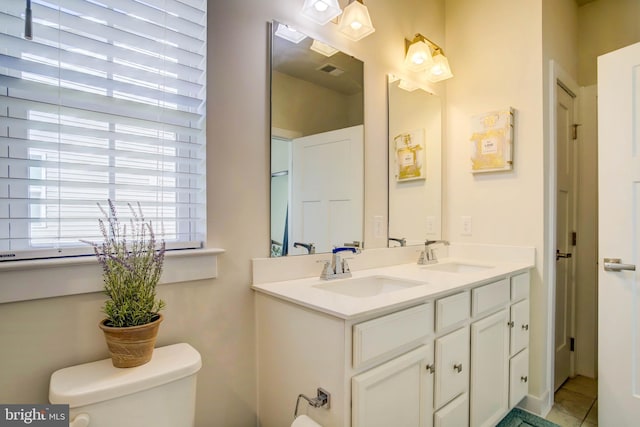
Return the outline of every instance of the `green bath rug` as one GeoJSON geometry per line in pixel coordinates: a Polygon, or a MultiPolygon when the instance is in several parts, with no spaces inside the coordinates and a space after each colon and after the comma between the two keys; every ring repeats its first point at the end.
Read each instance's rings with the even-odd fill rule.
{"type": "Polygon", "coordinates": [[[500,422],[496,427],[559,427],[557,424],[541,418],[518,408],[513,408],[500,422]]]}

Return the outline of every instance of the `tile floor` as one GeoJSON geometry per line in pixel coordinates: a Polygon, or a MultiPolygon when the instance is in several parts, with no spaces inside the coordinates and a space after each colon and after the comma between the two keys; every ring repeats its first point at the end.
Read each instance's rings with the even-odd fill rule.
{"type": "Polygon", "coordinates": [[[555,394],[555,404],[547,416],[546,419],[555,423],[563,427],[590,427],[597,426],[597,380],[582,376],[577,377],[567,380],[555,394]]]}

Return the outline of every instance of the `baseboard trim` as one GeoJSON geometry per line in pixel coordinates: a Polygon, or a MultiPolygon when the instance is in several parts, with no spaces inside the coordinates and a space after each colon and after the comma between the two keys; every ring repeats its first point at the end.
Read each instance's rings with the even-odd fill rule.
{"type": "Polygon", "coordinates": [[[522,409],[544,418],[548,415],[553,405],[553,402],[550,398],[550,392],[548,389],[541,397],[537,397],[532,395],[527,395],[517,406],[522,409]]]}

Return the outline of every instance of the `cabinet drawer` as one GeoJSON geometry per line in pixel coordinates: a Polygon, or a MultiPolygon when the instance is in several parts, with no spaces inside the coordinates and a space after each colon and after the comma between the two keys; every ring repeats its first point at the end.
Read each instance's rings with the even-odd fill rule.
{"type": "Polygon", "coordinates": [[[407,349],[412,344],[433,333],[433,304],[428,303],[358,324],[353,326],[353,365],[355,369],[363,364],[377,360],[381,360],[403,349],[407,349]]]}
{"type": "Polygon", "coordinates": [[[515,407],[528,393],[528,372],[529,358],[528,349],[526,349],[510,359],[510,378],[509,401],[509,408],[515,407]]]}
{"type": "Polygon", "coordinates": [[[511,301],[515,302],[529,297],[529,289],[530,279],[528,272],[511,277],[511,301]]]}
{"type": "Polygon", "coordinates": [[[443,298],[436,301],[436,329],[438,332],[469,318],[470,302],[470,296],[469,291],[443,298]]]}
{"type": "Polygon", "coordinates": [[[501,307],[507,304],[510,299],[510,291],[509,280],[505,278],[505,279],[483,286],[476,288],[472,290],[472,317],[495,308],[501,307]]]}

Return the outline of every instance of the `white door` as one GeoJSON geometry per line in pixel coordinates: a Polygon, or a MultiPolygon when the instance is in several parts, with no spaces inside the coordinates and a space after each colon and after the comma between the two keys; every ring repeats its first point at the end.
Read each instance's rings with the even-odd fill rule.
{"type": "Polygon", "coordinates": [[[352,127],[294,139],[292,145],[292,165],[290,173],[292,185],[292,210],[289,216],[291,226],[289,240],[289,254],[303,254],[306,250],[293,248],[294,242],[314,243],[317,252],[328,252],[335,246],[343,246],[346,242],[361,241],[363,233],[363,178],[363,125],[352,127]]]}
{"type": "Polygon", "coordinates": [[[557,189],[556,254],[555,329],[555,362],[554,389],[558,389],[571,374],[571,349],[570,342],[572,334],[573,304],[574,300],[573,283],[572,240],[571,235],[574,229],[574,142],[572,135],[574,120],[574,98],[559,85],[557,89],[558,96],[556,114],[557,166],[557,189]]]}
{"type": "Polygon", "coordinates": [[[433,348],[430,344],[419,348],[359,375],[352,378],[352,415],[353,427],[428,427],[432,426],[433,380],[433,375],[428,367],[433,365],[433,348]]]}
{"type": "Polygon", "coordinates": [[[599,426],[637,426],[640,422],[640,301],[638,277],[635,271],[621,269],[617,271],[605,271],[604,258],[619,258],[622,264],[636,265],[640,263],[640,43],[598,57],[598,105],[599,227],[598,356],[598,400],[599,426]]]}

